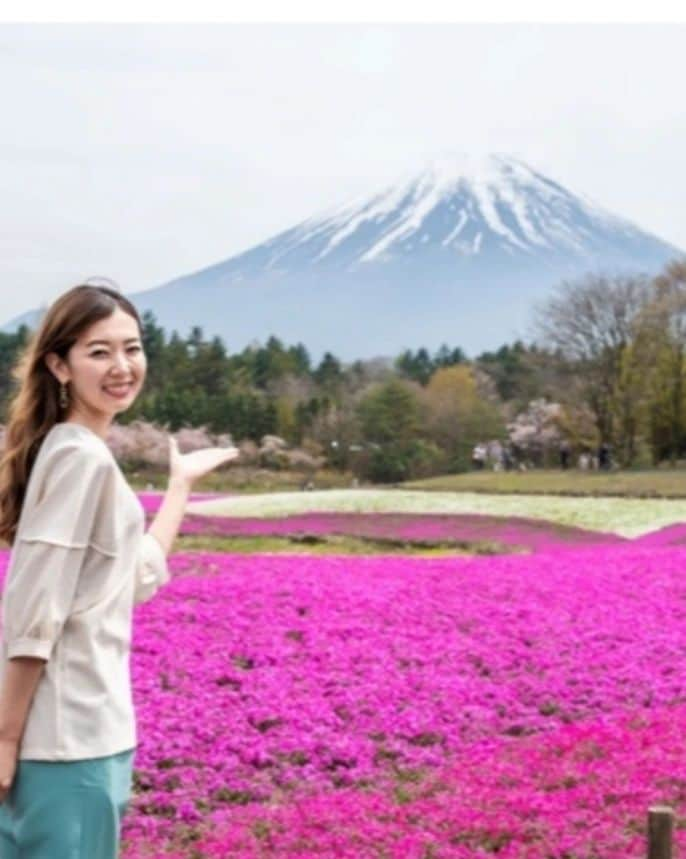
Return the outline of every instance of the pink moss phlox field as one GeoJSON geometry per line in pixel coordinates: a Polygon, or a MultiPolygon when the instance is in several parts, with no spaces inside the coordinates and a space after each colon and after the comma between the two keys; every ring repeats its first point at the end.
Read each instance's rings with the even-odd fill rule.
{"type": "MultiPolygon", "coordinates": [[[[552,733],[500,742],[490,748],[482,743],[464,747],[452,760],[416,782],[407,778],[411,771],[398,768],[392,786],[374,791],[345,788],[299,792],[276,804],[235,805],[208,813],[202,825],[177,824],[177,834],[193,834],[194,855],[219,859],[251,859],[256,856],[302,859],[309,856],[375,859],[386,857],[465,859],[497,855],[506,859],[563,859],[619,856],[634,859],[646,857],[646,809],[652,804],[670,804],[680,817],[686,810],[686,779],[683,775],[683,737],[686,730],[686,707],[682,705],[648,712],[635,711],[564,726],[552,733]]],[[[137,839],[126,854],[127,859],[147,856],[147,841],[137,839]]],[[[674,840],[678,851],[686,848],[686,832],[678,827],[674,840]]],[[[164,854],[179,859],[188,855],[183,849],[164,854]]],[[[126,827],[130,839],[134,829],[126,827]]]]}
{"type": "MultiPolygon", "coordinates": [[[[536,523],[552,537],[536,544],[536,554],[481,557],[426,558],[380,555],[366,557],[179,553],[170,558],[172,579],[153,600],[136,607],[131,662],[138,726],[133,799],[124,823],[124,859],[158,856],[224,859],[335,857],[346,859],[463,859],[496,855],[501,859],[644,859],[646,808],[663,802],[686,814],[683,738],[686,732],[686,547],[679,547],[686,528],[676,525],[635,540],[555,542],[556,525],[536,523]]],[[[466,520],[463,516],[331,514],[359,523],[381,521],[387,533],[413,523],[424,536],[430,520],[466,520]]],[[[500,520],[492,524],[520,529],[522,520],[500,520]]],[[[677,848],[686,849],[684,830],[677,828],[677,848]]],[[[0,573],[4,579],[8,553],[0,551],[0,573]]],[[[472,534],[490,517],[476,517],[472,534]]]]}
{"type": "MultiPolygon", "coordinates": [[[[280,802],[287,818],[289,802],[304,791],[336,796],[347,788],[372,792],[383,805],[395,771],[437,771],[460,763],[445,815],[465,829],[475,796],[506,813],[514,826],[522,808],[558,808],[557,788],[534,789],[522,774],[539,769],[534,753],[577,723],[611,721],[621,713],[671,707],[676,719],[686,696],[686,681],[680,668],[686,649],[686,550],[626,548],[520,556],[462,558],[251,556],[200,553],[172,557],[173,579],[155,599],[136,608],[132,670],[140,736],[136,762],[137,795],[127,825],[133,842],[164,841],[180,826],[235,825],[242,803],[280,802]],[[506,801],[509,772],[499,756],[521,747],[521,789],[506,801]],[[488,769],[466,766],[480,754],[496,755],[488,769]]],[[[641,741],[651,746],[655,761],[675,737],[655,731],[636,743],[619,736],[616,748],[626,750],[626,763],[598,763],[607,785],[614,780],[620,798],[607,800],[607,838],[620,838],[633,819],[634,754],[641,741]]],[[[560,841],[588,838],[606,812],[582,800],[591,765],[583,759],[570,768],[580,790],[557,823],[560,841]]],[[[547,854],[516,852],[538,836],[524,834],[519,821],[510,856],[547,854]]],[[[648,781],[635,795],[653,802],[658,786],[648,781]]],[[[350,838],[341,822],[340,839],[350,838]]],[[[555,859],[577,855],[571,850],[555,859]]]]}
{"type": "Polygon", "coordinates": [[[549,551],[567,547],[572,548],[615,544],[622,545],[628,541],[618,535],[565,526],[542,520],[474,514],[342,513],[309,513],[276,518],[203,516],[187,514],[182,522],[181,533],[220,536],[293,536],[338,534],[365,538],[427,543],[453,542],[457,544],[491,543],[513,548],[524,547],[532,551],[549,551]]]}
{"type": "MultiPolygon", "coordinates": [[[[587,547],[641,545],[648,547],[678,546],[686,544],[686,524],[675,524],[631,540],[615,534],[562,525],[551,521],[522,517],[489,516],[482,514],[346,513],[313,512],[272,518],[213,516],[186,514],[180,526],[180,534],[226,537],[280,536],[287,537],[342,535],[371,539],[402,541],[431,544],[452,542],[458,545],[488,544],[502,551],[554,552],[565,548],[576,549],[587,547]]],[[[162,500],[159,493],[138,492],[138,495],[150,521],[162,500]]],[[[222,496],[217,493],[199,493],[191,496],[190,501],[222,496]]]]}
{"type": "Polygon", "coordinates": [[[680,546],[686,545],[686,524],[682,523],[676,523],[636,538],[631,542],[646,547],[680,546]]]}

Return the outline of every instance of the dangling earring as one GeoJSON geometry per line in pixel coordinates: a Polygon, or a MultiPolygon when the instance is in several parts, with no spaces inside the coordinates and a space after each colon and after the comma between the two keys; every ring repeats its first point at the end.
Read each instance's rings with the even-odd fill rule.
{"type": "Polygon", "coordinates": [[[66,409],[69,403],[67,390],[66,383],[62,383],[60,386],[60,391],[59,404],[62,409],[66,409]]]}

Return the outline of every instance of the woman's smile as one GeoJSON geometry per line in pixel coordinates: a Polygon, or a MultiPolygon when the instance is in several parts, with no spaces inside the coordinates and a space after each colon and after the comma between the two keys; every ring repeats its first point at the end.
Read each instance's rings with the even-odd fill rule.
{"type": "Polygon", "coordinates": [[[103,390],[110,395],[118,399],[123,399],[128,395],[133,388],[135,382],[131,381],[122,383],[120,382],[114,383],[104,386],[103,390]]]}

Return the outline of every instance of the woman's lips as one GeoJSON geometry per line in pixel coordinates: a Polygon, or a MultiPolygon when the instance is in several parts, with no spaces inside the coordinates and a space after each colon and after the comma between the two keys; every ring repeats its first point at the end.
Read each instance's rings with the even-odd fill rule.
{"type": "Polygon", "coordinates": [[[125,398],[133,387],[133,383],[127,383],[122,385],[118,384],[109,386],[104,386],[103,390],[111,396],[120,399],[125,398]]]}

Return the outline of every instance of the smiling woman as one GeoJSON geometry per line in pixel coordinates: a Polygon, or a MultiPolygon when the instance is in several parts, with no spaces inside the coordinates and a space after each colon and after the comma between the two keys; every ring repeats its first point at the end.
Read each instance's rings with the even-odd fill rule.
{"type": "Polygon", "coordinates": [[[170,485],[150,529],[145,533],[145,511],[127,483],[105,440],[112,418],[132,404],[147,374],[140,321],[135,307],[115,289],[81,284],[61,296],[51,307],[29,345],[16,372],[20,385],[10,409],[5,451],[0,468],[0,535],[13,544],[3,592],[0,661],[0,859],[114,859],[118,855],[121,819],[128,806],[137,736],[129,672],[133,606],[152,597],[169,579],[166,556],[177,533],[193,480],[238,454],[235,448],[202,450],[181,456],[170,437],[170,485]]]}
{"type": "Polygon", "coordinates": [[[109,287],[83,284],[75,287],[62,295],[54,302],[14,371],[19,387],[11,407],[6,439],[6,448],[0,472],[0,536],[12,543],[32,466],[47,434],[58,421],[81,423],[104,440],[109,425],[116,414],[130,405],[143,384],[147,366],[142,344],[141,322],[135,306],[117,290],[109,287]],[[124,398],[123,385],[131,385],[124,398]]]}

